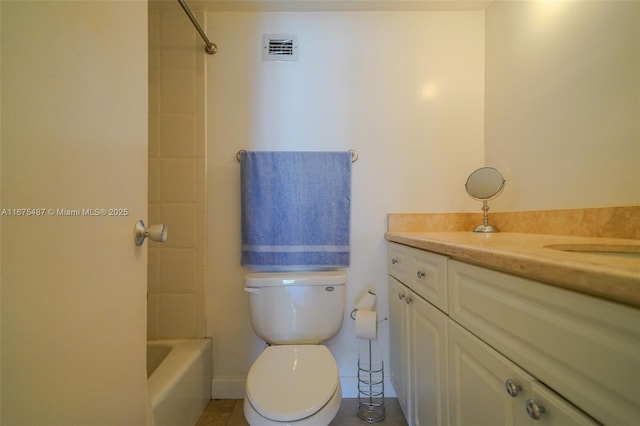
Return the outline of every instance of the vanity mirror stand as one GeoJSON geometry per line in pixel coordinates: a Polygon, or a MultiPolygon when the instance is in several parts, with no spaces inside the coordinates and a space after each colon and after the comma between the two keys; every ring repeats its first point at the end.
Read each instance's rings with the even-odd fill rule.
{"type": "Polygon", "coordinates": [[[488,233],[499,232],[496,227],[488,223],[488,212],[489,210],[488,201],[497,197],[504,189],[505,180],[503,176],[497,169],[490,167],[482,167],[471,173],[465,184],[466,191],[470,197],[483,202],[482,212],[484,217],[483,224],[475,227],[474,232],[488,233]]]}

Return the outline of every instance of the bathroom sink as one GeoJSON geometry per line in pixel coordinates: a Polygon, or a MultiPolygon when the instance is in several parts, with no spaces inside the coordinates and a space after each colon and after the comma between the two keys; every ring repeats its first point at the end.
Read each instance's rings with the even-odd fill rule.
{"type": "Polygon", "coordinates": [[[556,244],[546,245],[545,248],[569,252],[576,252],[588,254],[617,257],[622,258],[631,258],[640,259],[640,245],[612,244],[592,244],[587,243],[583,244],[556,244]]]}

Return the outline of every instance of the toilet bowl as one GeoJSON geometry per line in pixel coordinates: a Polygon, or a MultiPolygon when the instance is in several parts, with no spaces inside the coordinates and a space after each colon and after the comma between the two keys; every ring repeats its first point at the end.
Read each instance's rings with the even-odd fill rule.
{"type": "Polygon", "coordinates": [[[344,290],[347,276],[343,270],[314,272],[251,273],[246,276],[245,282],[249,300],[252,326],[257,335],[270,345],[258,357],[250,369],[247,377],[244,404],[245,417],[251,426],[327,426],[335,416],[341,404],[341,392],[339,372],[336,362],[329,350],[321,343],[336,335],[342,324],[344,313],[344,290]]]}
{"type": "Polygon", "coordinates": [[[247,377],[244,411],[247,420],[251,426],[281,426],[285,425],[308,426],[327,426],[335,416],[341,404],[341,390],[338,370],[335,360],[327,348],[322,345],[284,345],[267,347],[252,366],[247,377]]]}

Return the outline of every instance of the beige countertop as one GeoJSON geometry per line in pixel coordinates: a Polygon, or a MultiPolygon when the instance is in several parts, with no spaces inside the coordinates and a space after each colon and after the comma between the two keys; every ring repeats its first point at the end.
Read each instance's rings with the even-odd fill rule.
{"type": "Polygon", "coordinates": [[[539,281],[636,307],[640,307],[640,257],[633,258],[614,255],[559,250],[548,246],[559,245],[564,248],[601,249],[624,250],[640,254],[640,240],[607,238],[597,238],[500,232],[492,234],[486,234],[470,232],[387,232],[384,237],[390,241],[442,254],[457,260],[539,281]]]}

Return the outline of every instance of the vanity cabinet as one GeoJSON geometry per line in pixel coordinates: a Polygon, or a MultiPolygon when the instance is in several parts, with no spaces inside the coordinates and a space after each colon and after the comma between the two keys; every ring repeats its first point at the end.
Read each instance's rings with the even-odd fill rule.
{"type": "Polygon", "coordinates": [[[391,376],[409,425],[539,425],[637,424],[640,417],[640,310],[550,285],[450,259],[440,255],[390,242],[389,247],[391,354],[391,376]],[[425,258],[430,265],[445,263],[444,272],[436,266],[434,274],[444,281],[445,297],[437,284],[435,293],[439,306],[430,301],[431,294],[416,291],[418,260],[425,258]],[[438,410],[445,410],[448,414],[440,415],[438,410]]]}
{"type": "Polygon", "coordinates": [[[409,335],[408,331],[409,323],[409,309],[404,300],[409,290],[393,277],[389,277],[389,295],[390,351],[390,378],[395,390],[398,401],[407,419],[409,418],[408,413],[409,403],[408,399],[410,383],[409,362],[409,335]]]}
{"type": "Polygon", "coordinates": [[[450,318],[500,353],[600,422],[609,425],[636,425],[640,419],[640,310],[528,279],[522,278],[449,259],[448,267],[450,306],[450,318]]]}
{"type": "Polygon", "coordinates": [[[444,312],[425,300],[424,294],[437,295],[436,299],[446,307],[446,258],[435,254],[413,250],[407,247],[397,246],[390,251],[390,269],[391,273],[411,284],[413,289],[418,289],[420,293],[411,289],[393,276],[389,276],[390,320],[390,364],[391,380],[406,418],[410,425],[449,425],[448,416],[447,336],[448,318],[444,312]]]}
{"type": "Polygon", "coordinates": [[[455,322],[450,320],[449,325],[450,380],[449,393],[451,425],[462,426],[530,425],[585,426],[598,424],[532,376],[455,322]]]}

